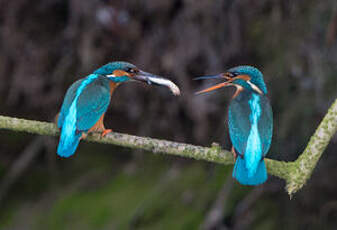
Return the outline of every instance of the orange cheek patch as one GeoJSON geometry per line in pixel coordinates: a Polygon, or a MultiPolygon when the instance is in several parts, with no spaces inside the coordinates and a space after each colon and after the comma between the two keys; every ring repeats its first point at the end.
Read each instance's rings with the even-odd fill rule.
{"type": "Polygon", "coordinates": [[[113,76],[114,75],[117,77],[123,76],[127,76],[130,77],[129,73],[126,72],[122,70],[116,70],[113,72],[113,76]]]}
{"type": "Polygon", "coordinates": [[[242,87],[238,85],[234,85],[236,86],[236,90],[235,93],[232,98],[233,99],[239,95],[243,90],[243,87],[242,87]]]}
{"type": "Polygon", "coordinates": [[[248,75],[239,75],[234,78],[242,79],[246,81],[252,80],[250,79],[252,78],[248,75]]]}

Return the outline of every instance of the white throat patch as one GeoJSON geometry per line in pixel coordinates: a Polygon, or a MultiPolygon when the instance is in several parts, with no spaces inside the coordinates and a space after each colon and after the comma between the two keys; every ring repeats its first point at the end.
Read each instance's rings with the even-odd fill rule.
{"type": "Polygon", "coordinates": [[[111,75],[105,75],[109,78],[112,78],[117,77],[113,74],[109,74],[111,75]]]}
{"type": "Polygon", "coordinates": [[[252,88],[254,90],[258,93],[262,95],[263,95],[263,92],[254,84],[250,81],[248,80],[247,82],[252,88]]]}

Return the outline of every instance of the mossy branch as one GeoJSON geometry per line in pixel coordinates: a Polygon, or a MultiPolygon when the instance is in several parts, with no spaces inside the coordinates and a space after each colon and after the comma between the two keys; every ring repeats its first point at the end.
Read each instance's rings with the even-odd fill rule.
{"type": "Polygon", "coordinates": [[[290,170],[286,188],[290,196],[295,193],[304,186],[306,182],[310,177],[318,161],[334,135],[337,130],[337,98],[330,108],[313,135],[304,151],[298,158],[294,163],[290,170]]]}
{"type": "MultiPolygon", "coordinates": [[[[336,100],[311,138],[306,148],[300,157],[294,162],[286,162],[269,159],[265,159],[269,174],[276,176],[285,180],[287,184],[287,190],[290,196],[298,191],[306,182],[309,178],[319,159],[329,142],[337,130],[337,100],[336,100]]],[[[227,165],[233,164],[234,160],[231,152],[221,149],[217,144],[210,147],[205,147],[188,144],[137,136],[112,132],[102,138],[97,134],[90,135],[85,139],[88,141],[114,145],[136,149],[140,149],[156,153],[160,153],[202,160],[227,165]]],[[[4,129],[42,135],[56,136],[60,134],[56,126],[52,123],[28,120],[15,118],[4,116],[0,116],[0,129],[4,129]]]]}

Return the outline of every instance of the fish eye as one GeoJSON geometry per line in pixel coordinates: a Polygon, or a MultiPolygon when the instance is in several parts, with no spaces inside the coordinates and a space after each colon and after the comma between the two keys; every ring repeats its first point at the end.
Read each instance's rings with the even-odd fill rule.
{"type": "Polygon", "coordinates": [[[138,72],[138,70],[134,68],[128,67],[126,70],[126,72],[134,74],[138,72]]]}

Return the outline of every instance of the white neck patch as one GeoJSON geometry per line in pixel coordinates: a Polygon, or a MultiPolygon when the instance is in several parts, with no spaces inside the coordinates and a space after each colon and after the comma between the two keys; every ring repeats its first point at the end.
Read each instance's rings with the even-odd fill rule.
{"type": "Polygon", "coordinates": [[[258,93],[262,95],[263,95],[263,92],[254,84],[250,81],[248,80],[247,82],[252,88],[254,90],[258,93]]]}
{"type": "Polygon", "coordinates": [[[112,78],[117,77],[113,74],[109,74],[111,75],[105,75],[109,78],[112,78]]]}

